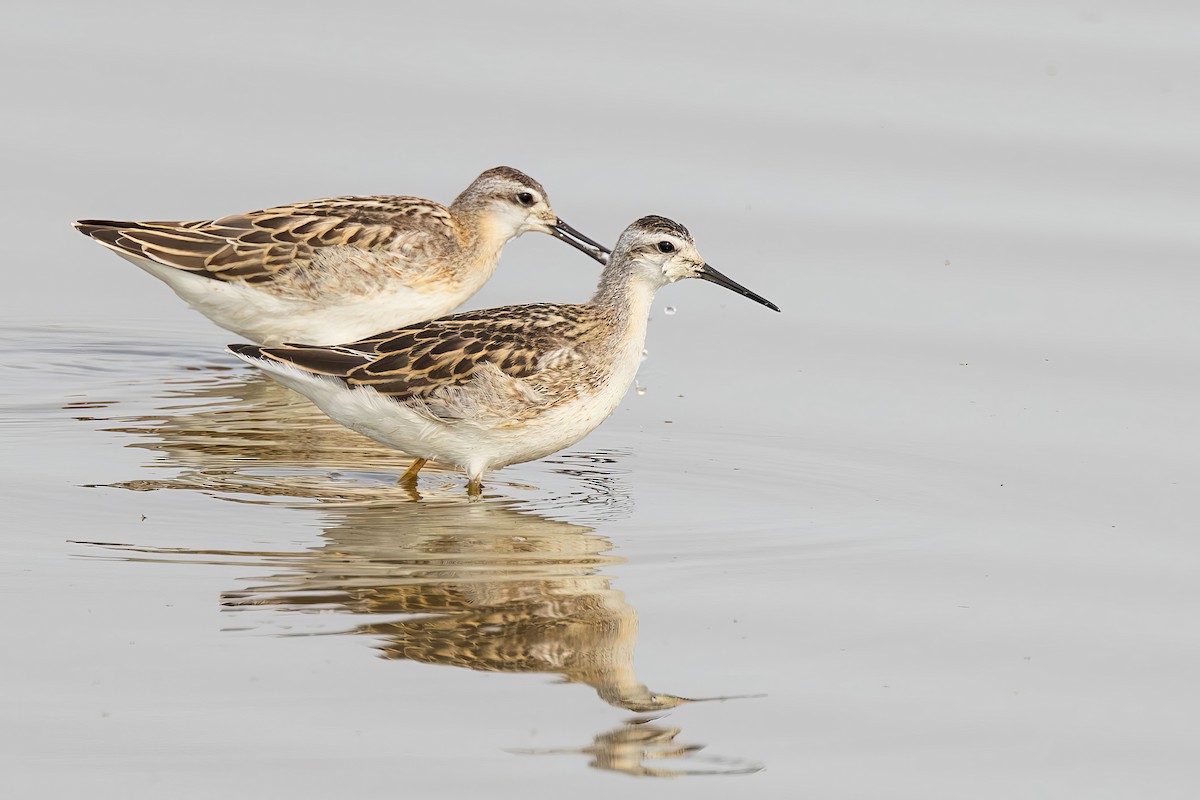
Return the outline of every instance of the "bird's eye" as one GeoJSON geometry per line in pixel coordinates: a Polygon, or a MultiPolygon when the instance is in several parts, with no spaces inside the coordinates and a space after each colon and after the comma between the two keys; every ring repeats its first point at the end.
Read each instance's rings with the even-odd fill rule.
{"type": "Polygon", "coordinates": [[[663,253],[671,253],[676,250],[675,246],[669,241],[660,241],[657,245],[658,250],[663,253]]]}
{"type": "Polygon", "coordinates": [[[532,206],[534,203],[534,197],[532,193],[526,192],[521,192],[516,195],[516,199],[522,206],[532,206]]]}

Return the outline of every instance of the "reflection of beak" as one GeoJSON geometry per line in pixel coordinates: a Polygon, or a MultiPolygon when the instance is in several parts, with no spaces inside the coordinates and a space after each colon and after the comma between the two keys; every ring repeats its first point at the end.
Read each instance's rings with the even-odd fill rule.
{"type": "Polygon", "coordinates": [[[724,287],[749,298],[777,312],[781,311],[776,305],[763,297],[749,290],[718,271],[707,264],[703,264],[697,277],[724,287]]]}
{"type": "Polygon", "coordinates": [[[606,264],[611,250],[598,243],[567,224],[560,218],[556,218],[555,224],[549,228],[547,232],[554,237],[563,241],[585,253],[602,264],[606,264]]]}

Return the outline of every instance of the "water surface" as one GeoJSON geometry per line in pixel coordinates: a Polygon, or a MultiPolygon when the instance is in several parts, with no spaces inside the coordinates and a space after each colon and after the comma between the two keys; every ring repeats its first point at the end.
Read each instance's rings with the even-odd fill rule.
{"type": "MultiPolygon", "coordinates": [[[[1200,84],[1194,3],[1065,3],[617,4],[545,14],[543,6],[290,5],[288,11],[217,2],[175,14],[125,3],[15,6],[0,33],[6,72],[4,292],[0,292],[0,477],[4,500],[0,595],[0,787],[18,797],[633,796],[1191,798],[1196,784],[1200,502],[1196,185],[1200,184],[1200,84]],[[407,461],[329,423],[309,406],[222,352],[231,337],[187,310],[168,290],[66,227],[78,217],[199,218],[333,194],[413,193],[449,201],[479,170],[509,162],[542,180],[562,217],[601,240],[647,212],[680,219],[713,265],[783,307],[779,315],[699,281],[665,288],[655,307],[639,386],[600,430],[558,456],[496,472],[480,502],[468,503],[459,474],[427,469],[415,494],[394,483],[407,461]]],[[[596,266],[545,236],[511,242],[498,273],[469,306],[587,297],[596,266]]]]}

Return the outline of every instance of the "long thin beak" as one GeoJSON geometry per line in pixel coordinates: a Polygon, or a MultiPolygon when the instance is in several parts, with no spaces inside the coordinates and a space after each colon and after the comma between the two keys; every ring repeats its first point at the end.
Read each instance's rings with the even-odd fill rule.
{"type": "Polygon", "coordinates": [[[561,218],[556,218],[556,224],[547,231],[553,236],[565,242],[585,253],[602,264],[606,264],[611,250],[581,233],[564,222],[561,218]]]}
{"type": "Polygon", "coordinates": [[[707,264],[703,264],[697,277],[704,280],[711,282],[747,297],[777,312],[781,311],[774,303],[755,293],[729,278],[707,264]]]}
{"type": "Polygon", "coordinates": [[[745,695],[721,696],[712,697],[692,698],[685,698],[675,697],[674,699],[678,700],[684,703],[709,702],[718,702],[732,700],[749,699],[762,698],[768,696],[765,694],[749,694],[745,695]]]}

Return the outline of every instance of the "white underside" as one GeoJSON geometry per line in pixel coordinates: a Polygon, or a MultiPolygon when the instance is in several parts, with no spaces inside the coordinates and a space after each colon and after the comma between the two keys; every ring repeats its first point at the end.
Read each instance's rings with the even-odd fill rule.
{"type": "Polygon", "coordinates": [[[612,414],[628,390],[638,367],[641,342],[632,358],[620,360],[614,373],[599,391],[553,406],[513,427],[505,420],[457,419],[440,421],[382,395],[369,387],[350,388],[340,381],[325,376],[315,376],[291,365],[239,356],[270,374],[277,381],[309,398],[334,420],[378,442],[418,457],[464,469],[472,479],[478,479],[488,470],[542,458],[579,441],[612,414]]]}
{"type": "Polygon", "coordinates": [[[313,302],[284,298],[248,284],[216,280],[155,262],[114,248],[109,248],[124,258],[169,285],[185,302],[218,325],[258,344],[302,343],[307,344],[337,344],[355,341],[377,333],[445,315],[464,302],[477,287],[464,285],[458,293],[420,292],[400,284],[369,296],[360,298],[339,298],[335,304],[323,306],[313,302]]]}

